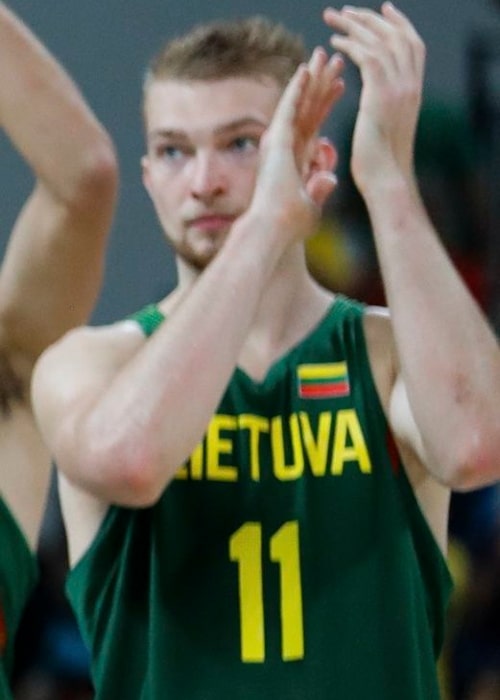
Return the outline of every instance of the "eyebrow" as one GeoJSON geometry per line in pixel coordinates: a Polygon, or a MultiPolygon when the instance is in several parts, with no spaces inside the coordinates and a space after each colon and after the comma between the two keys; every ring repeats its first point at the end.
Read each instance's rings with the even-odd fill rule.
{"type": "MultiPolygon", "coordinates": [[[[243,128],[252,127],[259,127],[265,129],[269,126],[267,123],[259,119],[252,117],[244,117],[219,126],[215,128],[214,133],[217,136],[235,131],[243,128]]],[[[149,138],[153,138],[182,139],[189,139],[187,133],[181,130],[171,129],[160,129],[162,128],[149,132],[149,138]]]]}

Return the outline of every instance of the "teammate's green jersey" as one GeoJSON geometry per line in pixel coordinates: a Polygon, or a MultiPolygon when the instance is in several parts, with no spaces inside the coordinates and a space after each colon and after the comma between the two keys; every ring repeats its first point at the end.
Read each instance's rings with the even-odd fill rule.
{"type": "MultiPolygon", "coordinates": [[[[303,340],[272,366],[264,380],[258,383],[237,368],[203,439],[156,505],[145,509],[110,508],[92,545],[70,574],[67,589],[92,657],[92,671],[99,700],[435,700],[438,696],[435,665],[442,638],[445,608],[451,585],[447,566],[420,511],[404,471],[390,447],[388,429],[369,368],[362,325],[362,306],[339,297],[321,323],[303,340]]],[[[163,319],[156,306],[135,316],[148,336],[163,319]]]]}
{"type": "Polygon", "coordinates": [[[9,688],[9,679],[13,663],[14,638],[25,606],[36,581],[37,569],[34,557],[24,536],[1,497],[0,498],[0,700],[7,700],[12,697],[9,688]]]}

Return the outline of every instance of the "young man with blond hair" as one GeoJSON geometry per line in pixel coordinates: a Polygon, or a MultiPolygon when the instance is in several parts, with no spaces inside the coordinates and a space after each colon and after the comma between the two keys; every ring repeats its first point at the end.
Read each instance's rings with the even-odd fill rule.
{"type": "Polygon", "coordinates": [[[92,656],[96,698],[205,700],[226,697],[248,700],[267,698],[437,700],[436,666],[450,581],[445,561],[447,513],[450,488],[467,489],[499,479],[500,352],[493,333],[448,260],[420,201],[413,171],[413,145],[423,82],[424,46],[408,19],[389,2],[379,12],[349,7],[325,10],[324,20],[334,31],[330,44],[359,66],[363,83],[352,149],[352,171],[371,218],[390,310],[373,309],[322,289],[307,273],[303,241],[314,232],[322,205],[334,187],[335,148],[318,133],[343,89],[341,56],[316,48],[306,66],[297,40],[279,27],[260,18],[205,26],[168,45],[150,65],[144,95],[147,152],[142,161],[144,182],[178,262],[178,286],[170,295],[130,318],[107,327],[74,331],[44,354],[36,370],[33,391],[40,426],[57,461],[71,559],[68,592],[92,656]]]}

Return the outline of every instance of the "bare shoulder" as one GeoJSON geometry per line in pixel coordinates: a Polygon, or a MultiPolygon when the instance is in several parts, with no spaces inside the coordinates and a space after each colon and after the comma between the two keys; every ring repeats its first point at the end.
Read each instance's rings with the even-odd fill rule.
{"type": "Polygon", "coordinates": [[[36,374],[42,374],[48,370],[57,372],[66,367],[73,367],[77,366],[81,371],[88,367],[94,371],[99,368],[117,367],[130,358],[144,342],[145,338],[138,324],[131,320],[125,320],[110,325],[94,327],[84,326],[70,330],[59,340],[48,348],[41,356],[36,366],[36,374]]]}
{"type": "Polygon", "coordinates": [[[396,381],[398,372],[397,359],[389,310],[385,307],[373,306],[367,306],[364,316],[364,329],[367,348],[371,369],[381,402],[388,415],[392,391],[396,381]]]}
{"type": "Polygon", "coordinates": [[[81,347],[85,347],[91,345],[97,348],[108,348],[110,353],[124,351],[128,348],[132,349],[144,339],[144,335],[140,327],[135,321],[127,319],[107,325],[97,326],[82,326],[74,328],[63,335],[60,340],[55,343],[49,348],[49,352],[58,349],[61,353],[64,350],[73,351],[81,347]]]}
{"type": "Polygon", "coordinates": [[[125,363],[132,358],[146,340],[137,322],[126,320],[111,325],[95,327],[81,327],[73,329],[43,352],[34,369],[31,386],[31,395],[34,411],[43,434],[48,425],[55,420],[56,424],[66,412],[79,406],[83,407],[102,391],[125,363]]]}

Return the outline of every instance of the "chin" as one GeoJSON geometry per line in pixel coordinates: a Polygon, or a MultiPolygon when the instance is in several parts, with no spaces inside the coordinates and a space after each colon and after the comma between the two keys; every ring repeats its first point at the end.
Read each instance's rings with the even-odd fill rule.
{"type": "Polygon", "coordinates": [[[229,232],[229,228],[228,230],[213,232],[210,234],[185,236],[182,241],[170,241],[174,248],[176,255],[195,270],[200,271],[204,270],[216,256],[223,246],[229,232]]]}

